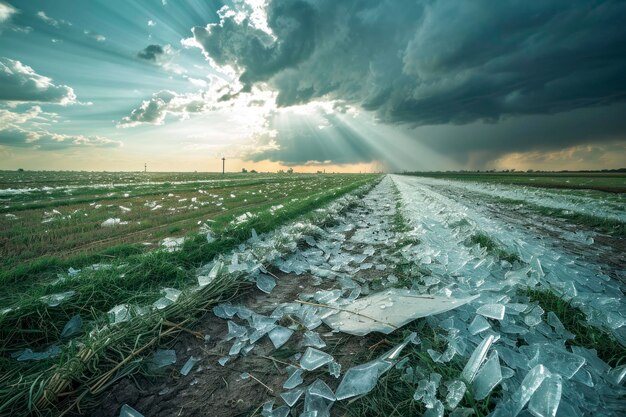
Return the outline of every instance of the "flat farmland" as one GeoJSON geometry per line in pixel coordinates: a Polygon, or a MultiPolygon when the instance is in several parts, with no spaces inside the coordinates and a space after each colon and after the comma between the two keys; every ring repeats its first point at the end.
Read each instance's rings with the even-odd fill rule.
{"type": "Polygon", "coordinates": [[[180,237],[197,231],[202,227],[217,232],[236,217],[272,207],[278,209],[328,191],[345,187],[362,178],[354,175],[238,174],[157,173],[1,172],[0,177],[0,268],[4,271],[34,263],[49,263],[51,258],[74,259],[81,264],[84,259],[95,260],[121,256],[158,247],[163,239],[180,237]]]}

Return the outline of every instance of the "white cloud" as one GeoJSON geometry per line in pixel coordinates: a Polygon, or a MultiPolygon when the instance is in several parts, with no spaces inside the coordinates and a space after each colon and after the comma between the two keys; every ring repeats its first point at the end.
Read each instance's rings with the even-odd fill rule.
{"type": "Polygon", "coordinates": [[[103,42],[107,39],[106,38],[105,36],[95,32],[88,30],[84,30],[84,32],[83,33],[88,37],[98,42],[103,42]]]}
{"type": "Polygon", "coordinates": [[[33,69],[17,60],[1,57],[0,60],[0,101],[17,102],[43,102],[58,103],[62,105],[72,104],[76,102],[76,95],[71,87],[64,85],[55,85],[50,78],[36,73],[33,69]]]}
{"type": "Polygon", "coordinates": [[[72,135],[62,134],[56,133],[41,129],[39,130],[31,130],[12,124],[0,127],[0,145],[4,146],[30,148],[44,150],[54,150],[81,147],[100,147],[109,148],[122,146],[122,142],[109,139],[104,137],[96,136],[72,135]]]}
{"type": "Polygon", "coordinates": [[[6,3],[2,2],[0,2],[0,24],[2,24],[9,21],[14,14],[18,13],[18,10],[16,9],[12,6],[6,3]]]}

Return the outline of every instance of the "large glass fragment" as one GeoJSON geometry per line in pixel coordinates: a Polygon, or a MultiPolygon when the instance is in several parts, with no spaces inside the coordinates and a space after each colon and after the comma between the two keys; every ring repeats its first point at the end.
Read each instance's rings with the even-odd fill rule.
{"type": "Polygon", "coordinates": [[[401,352],[407,344],[416,339],[416,333],[411,333],[401,344],[382,355],[376,360],[353,367],[347,370],[335,393],[337,400],[341,400],[368,393],[375,387],[379,377],[390,369],[398,360],[401,352]]]}
{"type": "Polygon", "coordinates": [[[44,351],[40,352],[34,352],[29,348],[23,350],[17,357],[17,361],[31,361],[29,360],[38,361],[56,357],[61,354],[61,347],[54,345],[44,351]]]}
{"type": "Polygon", "coordinates": [[[540,386],[532,396],[529,403],[528,409],[535,417],[555,417],[560,402],[562,390],[562,383],[561,376],[553,374],[544,379],[540,386]]]}
{"type": "Polygon", "coordinates": [[[475,335],[483,331],[490,329],[491,327],[488,321],[481,315],[476,315],[472,322],[470,324],[468,328],[468,329],[472,335],[475,335]]]}
{"type": "Polygon", "coordinates": [[[477,373],[480,366],[486,357],[488,351],[495,339],[495,335],[489,335],[478,345],[470,357],[465,367],[462,372],[462,376],[467,382],[472,382],[477,373]]]}
{"type": "Polygon", "coordinates": [[[233,321],[229,321],[227,322],[228,328],[228,333],[226,337],[227,341],[232,339],[235,338],[240,338],[246,335],[247,331],[246,327],[239,325],[233,321]]]}
{"type": "Polygon", "coordinates": [[[415,291],[403,289],[391,289],[369,296],[360,298],[348,306],[341,307],[343,310],[323,318],[324,323],[336,330],[358,336],[362,336],[374,331],[388,334],[400,327],[418,318],[437,314],[454,309],[471,301],[478,296],[459,299],[436,296],[423,295],[415,291]]]}
{"type": "Polygon", "coordinates": [[[477,373],[472,384],[475,400],[483,400],[502,380],[502,376],[498,353],[494,351],[482,367],[477,373]]]}
{"type": "Polygon", "coordinates": [[[542,364],[547,367],[552,372],[557,373],[568,379],[569,379],[586,363],[584,358],[568,352],[563,348],[550,343],[532,345],[532,347],[536,354],[530,360],[528,365],[531,367],[542,364]]]}
{"type": "Polygon", "coordinates": [[[112,309],[108,311],[109,321],[111,324],[115,324],[127,321],[131,319],[131,307],[127,304],[122,304],[112,308],[112,309]]]}

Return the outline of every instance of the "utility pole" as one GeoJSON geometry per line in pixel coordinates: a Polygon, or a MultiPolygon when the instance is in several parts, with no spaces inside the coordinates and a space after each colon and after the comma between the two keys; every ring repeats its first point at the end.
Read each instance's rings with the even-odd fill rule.
{"type": "Polygon", "coordinates": [[[222,158],[223,166],[223,172],[221,173],[225,174],[225,157],[222,158]]]}
{"type": "Polygon", "coordinates": [[[144,173],[148,172],[147,171],[147,163],[144,163],[144,173]]]}

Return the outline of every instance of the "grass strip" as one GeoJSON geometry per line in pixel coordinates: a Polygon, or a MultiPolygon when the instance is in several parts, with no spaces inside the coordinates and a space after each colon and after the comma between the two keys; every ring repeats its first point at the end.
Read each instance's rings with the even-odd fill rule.
{"type": "Polygon", "coordinates": [[[502,249],[497,243],[497,242],[487,235],[481,232],[478,232],[469,237],[469,241],[473,244],[477,244],[484,248],[493,256],[494,256],[500,260],[505,260],[511,263],[517,262],[521,262],[520,257],[516,254],[508,252],[502,249]]]}

